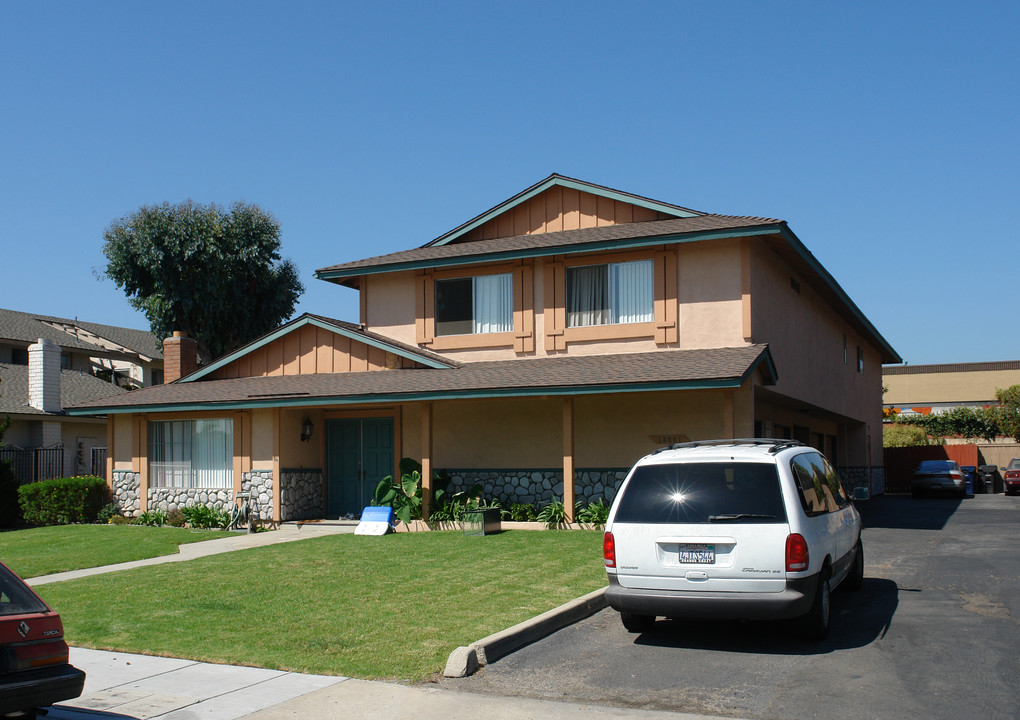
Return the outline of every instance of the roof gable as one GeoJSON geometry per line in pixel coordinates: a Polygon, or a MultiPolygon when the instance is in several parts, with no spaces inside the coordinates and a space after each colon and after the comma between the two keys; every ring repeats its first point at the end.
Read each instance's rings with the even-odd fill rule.
{"type": "Polygon", "coordinates": [[[204,367],[179,381],[183,383],[204,379],[212,379],[355,372],[403,368],[450,367],[455,364],[438,356],[366,331],[357,325],[310,314],[305,314],[293,321],[204,367]]]}
{"type": "Polygon", "coordinates": [[[702,215],[700,212],[563,176],[554,173],[544,180],[530,187],[451,231],[428,243],[424,247],[594,227],[702,215]]]}

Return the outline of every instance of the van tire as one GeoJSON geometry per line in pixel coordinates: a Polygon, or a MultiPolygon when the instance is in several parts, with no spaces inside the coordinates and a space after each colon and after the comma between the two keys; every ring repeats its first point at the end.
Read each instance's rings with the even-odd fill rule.
{"type": "Polygon", "coordinates": [[[863,584],[864,574],[864,555],[862,542],[859,540],[855,549],[855,558],[853,566],[843,582],[842,587],[851,592],[856,592],[860,590],[863,584]]]}
{"type": "Polygon", "coordinates": [[[620,614],[622,623],[627,631],[633,633],[643,633],[649,631],[653,628],[655,620],[654,616],[643,615],[621,612],[620,614]]]}
{"type": "Polygon", "coordinates": [[[820,576],[812,607],[802,619],[803,623],[803,633],[805,638],[814,641],[824,640],[828,633],[830,621],[830,610],[831,598],[828,568],[824,568],[820,576]]]}

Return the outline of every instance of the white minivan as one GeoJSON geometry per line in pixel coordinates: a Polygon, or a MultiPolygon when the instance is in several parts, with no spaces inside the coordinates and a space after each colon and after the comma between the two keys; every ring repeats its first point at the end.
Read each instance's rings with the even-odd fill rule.
{"type": "Polygon", "coordinates": [[[729,439],[676,444],[640,459],[627,476],[613,502],[604,537],[604,555],[609,584],[605,597],[631,633],[649,631],[657,615],[672,618],[780,619],[801,618],[806,636],[821,640],[828,632],[830,591],[841,585],[853,591],[862,585],[864,568],[860,517],[832,466],[819,451],[795,441],[766,439],[729,439]]]}

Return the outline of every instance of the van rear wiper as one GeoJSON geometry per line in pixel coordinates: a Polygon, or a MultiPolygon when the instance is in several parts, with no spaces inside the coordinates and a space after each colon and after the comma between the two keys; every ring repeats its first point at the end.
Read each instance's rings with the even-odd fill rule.
{"type": "Polygon", "coordinates": [[[732,514],[720,514],[707,516],[710,522],[746,519],[772,519],[776,516],[767,514],[743,513],[734,513],[732,514]]]}

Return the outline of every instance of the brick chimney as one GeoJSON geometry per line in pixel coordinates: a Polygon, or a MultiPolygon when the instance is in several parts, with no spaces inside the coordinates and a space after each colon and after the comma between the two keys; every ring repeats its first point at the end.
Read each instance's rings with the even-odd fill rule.
{"type": "Polygon", "coordinates": [[[50,340],[41,337],[37,343],[30,345],[28,349],[29,361],[29,405],[44,412],[59,412],[61,408],[61,375],[60,362],[61,352],[59,346],[50,340]]]}
{"type": "Polygon", "coordinates": [[[173,336],[167,338],[163,341],[164,383],[171,383],[182,377],[190,374],[198,369],[198,345],[196,340],[187,337],[186,333],[179,331],[174,331],[173,336]]]}

